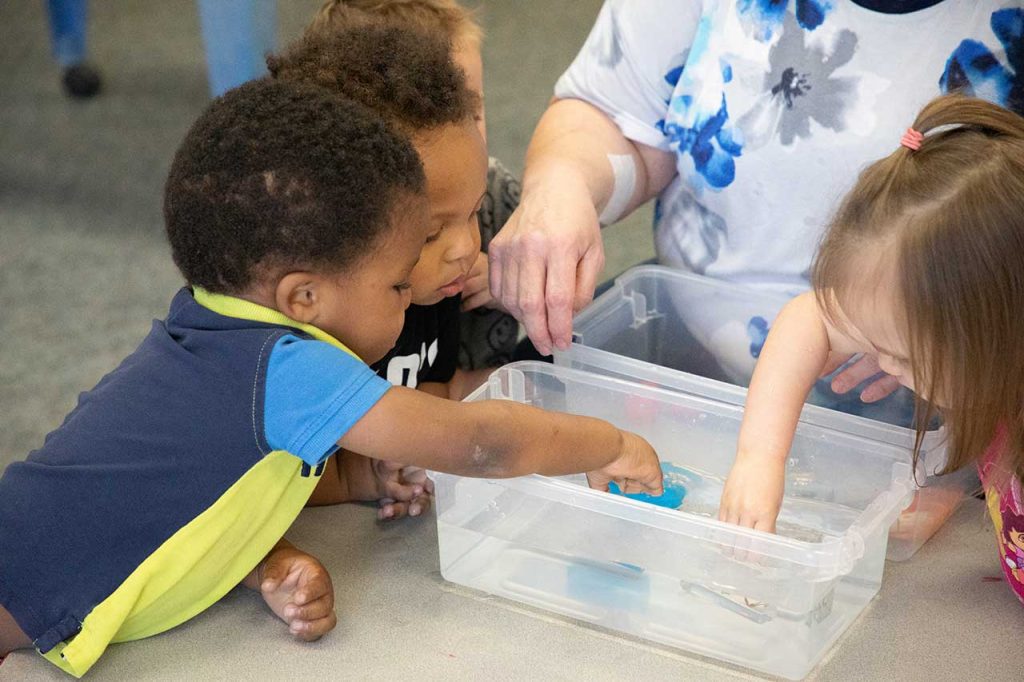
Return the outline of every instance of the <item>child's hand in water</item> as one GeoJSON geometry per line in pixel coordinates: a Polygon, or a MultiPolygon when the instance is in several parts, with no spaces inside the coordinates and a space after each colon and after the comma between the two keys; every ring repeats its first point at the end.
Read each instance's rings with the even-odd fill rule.
{"type": "Polygon", "coordinates": [[[663,493],[662,472],[657,454],[647,441],[633,433],[622,431],[622,448],[618,457],[603,468],[587,473],[588,482],[592,488],[607,492],[609,483],[614,481],[624,494],[639,493],[647,493],[654,496],[659,496],[663,493]]]}
{"type": "Polygon", "coordinates": [[[246,580],[246,585],[259,591],[271,610],[289,626],[289,631],[296,637],[305,641],[314,641],[334,628],[337,620],[334,610],[334,593],[331,579],[326,569],[317,559],[282,540],[246,580]]]}
{"type": "Polygon", "coordinates": [[[784,491],[785,469],[785,462],[755,455],[739,455],[725,483],[719,510],[719,520],[768,532],[774,532],[776,520],[780,509],[784,491]]]}
{"type": "Polygon", "coordinates": [[[478,256],[466,279],[462,295],[462,307],[465,312],[482,307],[505,311],[499,302],[491,296],[489,281],[489,265],[487,255],[481,252],[478,256]]]}

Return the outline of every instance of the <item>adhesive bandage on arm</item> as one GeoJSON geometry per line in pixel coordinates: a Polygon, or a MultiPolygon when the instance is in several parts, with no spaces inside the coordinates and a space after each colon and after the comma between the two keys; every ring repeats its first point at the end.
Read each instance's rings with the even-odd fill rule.
{"type": "Polygon", "coordinates": [[[637,171],[635,158],[630,154],[608,154],[607,157],[611,165],[613,178],[612,193],[599,217],[599,222],[603,225],[609,225],[620,219],[625,212],[635,192],[637,171]]]}

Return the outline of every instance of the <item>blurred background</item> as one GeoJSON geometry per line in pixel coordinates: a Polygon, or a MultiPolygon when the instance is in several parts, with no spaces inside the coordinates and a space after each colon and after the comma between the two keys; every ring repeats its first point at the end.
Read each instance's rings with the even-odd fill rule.
{"type": "MultiPolygon", "coordinates": [[[[99,92],[83,99],[69,94],[58,57],[75,62],[78,46],[64,38],[55,57],[45,0],[0,1],[0,424],[0,469],[34,449],[74,405],[79,392],[89,389],[139,343],[154,318],[164,317],[170,299],[182,282],[170,259],[162,228],[162,187],[173,152],[188,127],[210,99],[210,90],[200,14],[225,0],[124,0],[88,3],[84,56],[102,80],[99,92]]],[[[530,135],[552,92],[553,83],[576,54],[600,8],[601,0],[486,0],[479,9],[486,35],[483,45],[490,153],[519,174],[530,135]]],[[[649,207],[606,231],[607,277],[653,255],[649,207]]],[[[319,0],[285,0],[276,4],[276,46],[280,48],[298,36],[319,6],[319,0]]],[[[88,71],[70,73],[72,89],[87,93],[94,84],[88,71]]],[[[275,13],[273,0],[255,0],[269,11],[275,13]]]]}

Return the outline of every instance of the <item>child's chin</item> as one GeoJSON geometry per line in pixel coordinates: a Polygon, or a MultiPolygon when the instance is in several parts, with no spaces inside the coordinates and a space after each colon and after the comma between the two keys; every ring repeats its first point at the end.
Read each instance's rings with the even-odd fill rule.
{"type": "Polygon", "coordinates": [[[398,339],[398,334],[396,334],[390,343],[384,348],[376,348],[359,356],[362,361],[368,365],[371,365],[383,359],[395,345],[398,339]]]}
{"type": "Polygon", "coordinates": [[[412,303],[421,306],[427,306],[436,304],[442,301],[445,297],[443,293],[437,290],[429,294],[422,297],[414,297],[412,303]]]}

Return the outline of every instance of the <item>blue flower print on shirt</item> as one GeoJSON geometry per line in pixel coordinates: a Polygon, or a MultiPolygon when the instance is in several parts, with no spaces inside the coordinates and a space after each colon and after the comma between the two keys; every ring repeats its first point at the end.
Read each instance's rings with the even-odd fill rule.
{"type": "Polygon", "coordinates": [[[664,119],[656,123],[681,162],[691,158],[696,174],[689,178],[697,183],[694,187],[707,186],[716,189],[724,188],[733,182],[736,168],[733,159],[742,153],[742,140],[732,129],[724,87],[733,79],[732,67],[717,51],[711,38],[715,27],[708,17],[703,17],[693,41],[681,61],[670,64],[663,78],[668,86],[675,82],[664,119]]]}
{"type": "MultiPolygon", "coordinates": [[[[765,42],[771,40],[775,32],[782,25],[790,0],[740,0],[738,4],[738,14],[752,24],[755,39],[765,42]]],[[[833,0],[795,0],[794,13],[799,24],[804,30],[814,30],[823,23],[827,14],[833,7],[833,0]]]]}
{"type": "MultiPolygon", "coordinates": [[[[669,106],[673,94],[685,69],[688,57],[689,51],[688,49],[675,56],[672,61],[670,66],[663,77],[664,85],[667,89],[664,99],[665,104],[669,106]]],[[[663,129],[664,118],[654,123],[659,129],[663,129]]]]}
{"type": "Polygon", "coordinates": [[[671,69],[665,74],[664,79],[667,84],[673,88],[675,88],[680,78],[685,67],[685,60],[683,63],[671,69]]]}
{"type": "MultiPolygon", "coordinates": [[[[710,115],[698,116],[694,126],[686,127],[674,122],[663,123],[663,132],[669,139],[670,144],[680,154],[690,153],[697,171],[711,187],[718,189],[723,188],[732,183],[735,177],[735,167],[734,158],[742,154],[742,144],[734,138],[731,128],[727,127],[729,116],[725,95],[723,93],[719,109],[710,115]]],[[[673,101],[673,106],[682,107],[691,106],[692,102],[687,95],[673,101]]]]}
{"type": "Polygon", "coordinates": [[[988,47],[979,41],[970,39],[963,40],[950,56],[939,82],[942,92],[961,92],[997,103],[1020,114],[1024,114],[1024,9],[1012,8],[993,12],[990,22],[992,30],[1003,46],[1008,66],[1004,66],[988,47]]]}
{"type": "Polygon", "coordinates": [[[757,359],[761,352],[766,341],[770,326],[768,322],[763,317],[755,316],[749,320],[747,327],[747,334],[751,341],[750,348],[750,354],[752,358],[757,359]]]}

